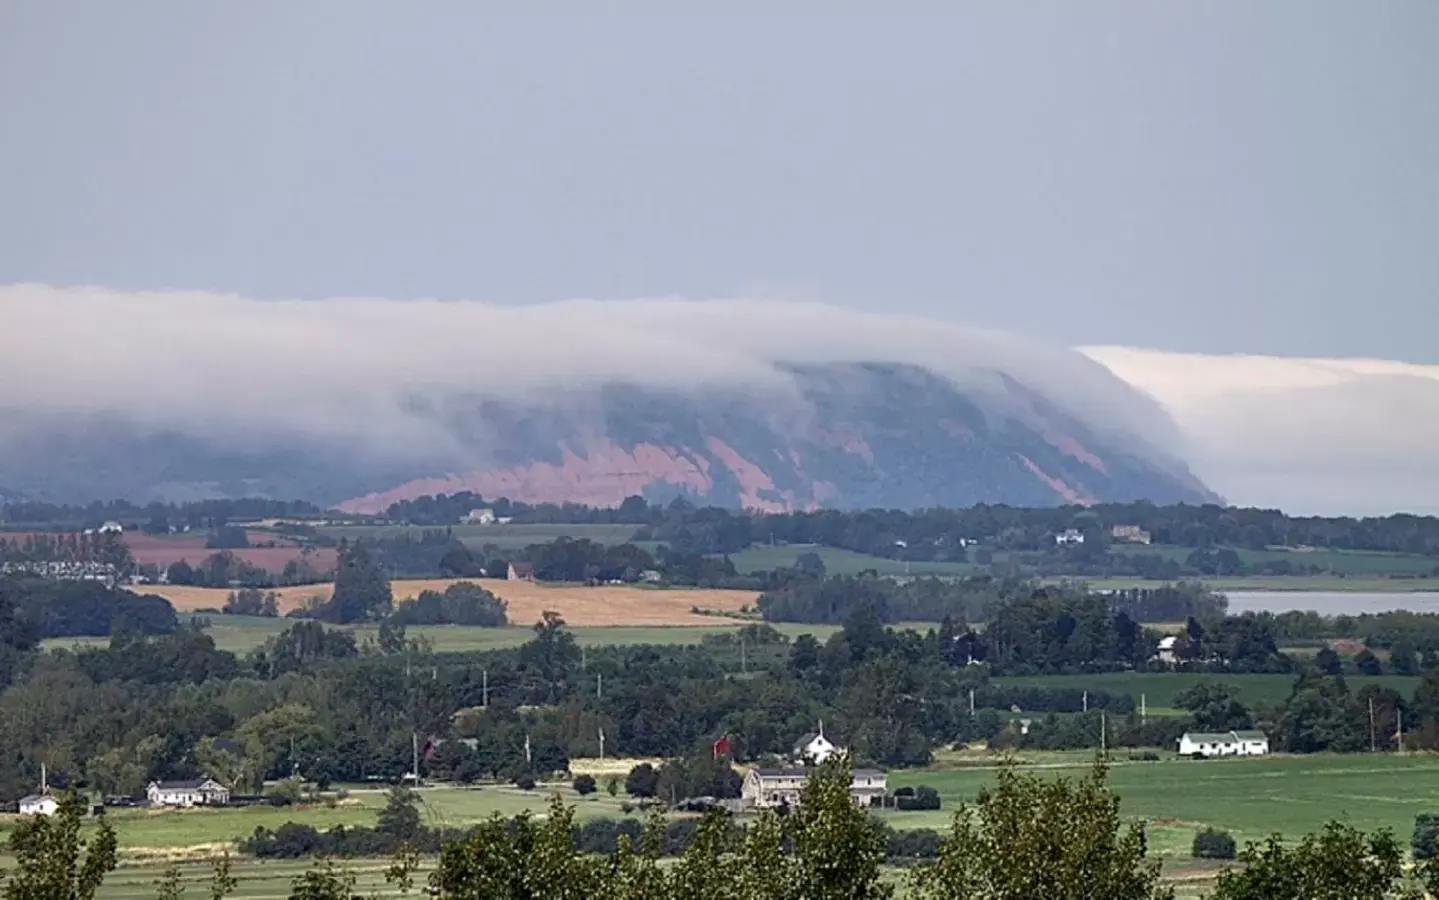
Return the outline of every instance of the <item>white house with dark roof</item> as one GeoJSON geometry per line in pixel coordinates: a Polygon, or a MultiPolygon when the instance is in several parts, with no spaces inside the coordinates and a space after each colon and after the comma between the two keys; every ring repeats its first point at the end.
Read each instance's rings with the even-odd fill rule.
{"type": "Polygon", "coordinates": [[[802,735],[793,746],[793,755],[796,761],[819,765],[841,749],[823,735],[823,722],[820,722],[817,731],[802,735]]]}
{"type": "Polygon", "coordinates": [[[147,790],[147,798],[152,806],[186,807],[201,806],[222,806],[228,804],[230,799],[230,789],[210,778],[201,778],[188,780],[151,782],[147,790]]]}

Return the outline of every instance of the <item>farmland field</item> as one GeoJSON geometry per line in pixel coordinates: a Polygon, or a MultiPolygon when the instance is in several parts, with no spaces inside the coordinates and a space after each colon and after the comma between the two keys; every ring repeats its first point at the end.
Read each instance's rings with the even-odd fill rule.
{"type": "MultiPolygon", "coordinates": [[[[1152,712],[1162,715],[1161,708],[1171,706],[1176,693],[1202,681],[1236,685],[1240,691],[1240,701],[1249,707],[1255,704],[1282,705],[1289,695],[1296,676],[1282,674],[1131,673],[1127,672],[1085,675],[1002,677],[993,680],[998,684],[1048,687],[1103,691],[1131,694],[1137,703],[1141,695],[1145,696],[1152,712]]],[[[1345,678],[1351,690],[1357,690],[1366,684],[1375,684],[1396,690],[1408,698],[1419,683],[1419,677],[1385,675],[1375,676],[1350,675],[1345,678]]]]}
{"type": "MultiPolygon", "coordinates": [[[[715,611],[733,612],[755,603],[758,592],[707,589],[671,590],[634,586],[583,586],[486,579],[474,581],[507,602],[512,623],[527,624],[538,620],[543,610],[556,610],[573,626],[674,626],[711,624],[713,618],[692,613],[692,607],[715,611]]],[[[178,610],[221,609],[230,592],[226,589],[168,585],[144,585],[142,591],[165,596],[178,610]]],[[[281,613],[297,609],[314,599],[327,599],[334,591],[331,583],[277,589],[281,613]]],[[[391,583],[396,602],[412,598],[426,590],[442,591],[458,579],[396,580],[391,583]]]]}
{"type": "MultiPolygon", "coordinates": [[[[1278,833],[1290,839],[1318,829],[1334,818],[1364,829],[1390,828],[1406,842],[1417,813],[1439,811],[1439,756],[1356,755],[1276,756],[1260,758],[1195,761],[1172,758],[1160,763],[1120,763],[1111,768],[1110,784],[1120,797],[1122,815],[1148,819],[1154,832],[1151,846],[1159,855],[1186,856],[1194,831],[1207,825],[1228,830],[1240,843],[1278,833]]],[[[891,786],[927,784],[939,791],[947,808],[939,812],[890,814],[889,820],[894,827],[943,827],[957,802],[973,798],[981,787],[992,782],[993,771],[973,769],[945,771],[906,771],[890,773],[891,786]]],[[[1080,776],[1087,763],[1083,754],[1076,754],[1073,767],[1044,769],[1068,776],[1080,776]]]]}
{"type": "Polygon", "coordinates": [[[813,545],[791,545],[773,546],[756,545],[729,556],[739,572],[746,573],[793,566],[798,557],[809,552],[820,556],[829,575],[852,575],[871,568],[882,575],[967,575],[975,572],[975,567],[967,563],[935,562],[905,562],[836,548],[813,545]]]}
{"type": "MultiPolygon", "coordinates": [[[[677,626],[583,626],[570,629],[580,644],[587,646],[627,645],[693,645],[712,635],[734,632],[747,623],[742,620],[711,616],[698,618],[698,624],[677,626]]],[[[408,636],[428,639],[436,653],[479,652],[517,647],[534,637],[530,625],[518,623],[504,628],[488,628],[473,626],[415,626],[407,629],[408,636]]],[[[213,615],[200,617],[209,621],[207,630],[220,650],[243,654],[260,646],[266,639],[296,623],[294,619],[213,615]]],[[[792,638],[805,633],[812,634],[822,641],[838,629],[837,625],[776,623],[771,627],[792,638]]],[[[42,645],[48,649],[71,649],[108,646],[108,637],[46,639],[42,645]]],[[[371,627],[349,627],[359,641],[378,636],[377,628],[371,627]]],[[[898,627],[929,628],[933,623],[907,623],[898,627]]]]}
{"type": "MultiPolygon", "coordinates": [[[[1235,552],[1246,566],[1272,562],[1285,561],[1297,566],[1314,566],[1337,575],[1363,575],[1386,574],[1427,575],[1439,570],[1439,559],[1422,555],[1369,551],[1356,551],[1329,549],[1274,549],[1258,550],[1235,548],[1235,552]]],[[[1194,548],[1162,545],[1121,545],[1112,548],[1117,552],[1135,554],[1151,554],[1181,562],[1194,552],[1194,548]]]]}
{"type": "MultiPolygon", "coordinates": [[[[447,527],[454,536],[468,545],[475,547],[493,545],[505,550],[521,549],[531,544],[548,543],[560,537],[585,538],[604,544],[621,544],[630,540],[638,530],[638,526],[617,524],[601,525],[569,524],[460,524],[447,527]]],[[[345,525],[320,527],[319,532],[333,538],[354,540],[361,538],[386,537],[407,534],[418,536],[424,527],[412,525],[345,525]]]]}
{"type": "MultiPolygon", "coordinates": [[[[1171,758],[1159,763],[1115,762],[1109,780],[1121,799],[1121,814],[1148,820],[1151,853],[1165,859],[1175,877],[1208,872],[1187,858],[1194,831],[1207,825],[1227,830],[1241,842],[1279,833],[1290,840],[1338,818],[1365,830],[1389,828],[1405,843],[1418,813],[1439,810],[1439,757],[1379,754],[1192,761],[1171,758]]],[[[271,827],[291,819],[318,826],[372,824],[384,798],[379,790],[356,791],[339,809],[112,812],[122,848],[122,869],[111,876],[100,896],[120,900],[153,896],[152,882],[159,872],[159,861],[168,847],[174,858],[183,858],[182,847],[206,854],[262,824],[271,827]]],[[[461,826],[482,820],[493,813],[543,812],[552,790],[523,792],[509,786],[422,790],[423,817],[428,823],[461,826]]],[[[884,813],[885,820],[894,828],[945,828],[956,808],[994,780],[993,766],[981,768],[939,768],[890,772],[890,787],[925,784],[938,789],[945,808],[936,812],[884,813]]],[[[237,860],[235,873],[242,879],[238,898],[285,897],[290,879],[309,866],[309,862],[237,860]]],[[[1080,777],[1091,762],[1087,753],[1035,754],[1026,769],[1044,776],[1080,777]]],[[[577,807],[578,818],[623,817],[618,801],[603,791],[582,800],[565,786],[557,789],[566,802],[577,807]]],[[[352,861],[347,864],[372,891],[383,886],[383,861],[352,861]]],[[[199,884],[208,870],[194,863],[184,869],[199,884]]]]}

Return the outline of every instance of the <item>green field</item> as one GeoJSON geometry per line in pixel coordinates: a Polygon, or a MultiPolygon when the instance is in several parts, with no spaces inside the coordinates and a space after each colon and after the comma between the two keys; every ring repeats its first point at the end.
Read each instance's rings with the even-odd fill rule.
{"type": "Polygon", "coordinates": [[[959,576],[973,574],[977,567],[967,563],[937,562],[906,562],[829,547],[814,545],[791,545],[773,546],[756,545],[729,556],[740,573],[764,571],[793,566],[800,555],[808,553],[817,554],[825,564],[827,575],[853,575],[871,568],[882,575],[944,575],[959,576]]]}
{"type": "MultiPolygon", "coordinates": [[[[1202,681],[1236,685],[1240,689],[1240,701],[1249,707],[1257,704],[1282,705],[1289,696],[1295,677],[1287,674],[1131,673],[1105,673],[1088,675],[1061,675],[1002,677],[993,680],[998,684],[1018,685],[1105,691],[1132,695],[1137,702],[1143,694],[1152,714],[1163,714],[1163,708],[1171,706],[1174,696],[1180,691],[1202,681]]],[[[1406,697],[1411,696],[1420,679],[1416,677],[1387,675],[1373,676],[1345,676],[1350,689],[1355,690],[1371,683],[1396,690],[1406,697]]]]}
{"type": "MultiPolygon", "coordinates": [[[[1403,756],[1380,754],[1342,756],[1320,755],[1198,761],[1173,759],[1157,763],[1119,763],[1111,770],[1110,783],[1121,799],[1121,814],[1150,820],[1152,830],[1151,851],[1165,856],[1185,856],[1196,829],[1211,826],[1228,830],[1238,841],[1259,840],[1274,832],[1291,839],[1320,828],[1329,820],[1340,819],[1362,829],[1390,828],[1406,844],[1417,814],[1439,811],[1439,755],[1403,756]]],[[[947,808],[939,812],[891,814],[894,827],[943,827],[956,803],[973,798],[980,788],[992,782],[993,771],[973,769],[945,771],[907,771],[891,773],[890,786],[928,784],[940,792],[947,808]]],[[[1080,776],[1088,761],[1077,758],[1072,766],[1053,765],[1041,771],[1080,776]]]]}
{"type": "MultiPolygon", "coordinates": [[[[476,547],[493,545],[505,550],[521,549],[531,544],[551,542],[560,537],[585,538],[604,544],[622,544],[628,542],[639,529],[633,525],[534,524],[479,525],[462,524],[448,527],[454,536],[469,545],[476,547]]],[[[346,525],[321,527],[317,530],[324,535],[338,539],[345,538],[350,540],[408,534],[417,537],[425,528],[411,525],[346,525]]]]}
{"type": "MultiPolygon", "coordinates": [[[[1189,761],[1171,757],[1159,763],[1114,762],[1109,781],[1122,800],[1121,814],[1148,822],[1151,853],[1164,859],[1178,878],[1197,868],[1187,856],[1195,830],[1209,826],[1225,829],[1241,841],[1258,840],[1276,832],[1291,840],[1336,818],[1366,830],[1389,828],[1405,843],[1418,813],[1439,811],[1439,756],[1381,754],[1189,761]]],[[[188,848],[205,853],[250,833],[257,826],[274,827],[292,819],[319,827],[373,825],[384,800],[383,790],[370,788],[356,790],[336,808],[199,810],[158,812],[113,810],[109,815],[121,842],[122,867],[107,880],[100,896],[112,900],[149,898],[164,861],[155,856],[188,848]]],[[[527,810],[541,814],[554,791],[577,810],[577,818],[624,817],[620,802],[603,791],[581,799],[565,785],[524,792],[506,785],[469,788],[433,788],[420,791],[423,818],[430,825],[466,826],[497,812],[508,816],[527,810]]],[[[971,767],[958,766],[958,759],[945,756],[931,769],[890,772],[890,787],[925,784],[938,789],[945,804],[941,811],[882,814],[892,828],[946,828],[955,809],[994,781],[994,758],[970,759],[971,767]]],[[[285,897],[292,878],[312,865],[310,861],[260,861],[238,857],[239,898],[285,897]]],[[[1082,752],[1023,754],[1024,770],[1046,777],[1080,777],[1093,760],[1082,752]]],[[[347,861],[365,891],[383,893],[385,861],[347,861]]],[[[197,888],[208,876],[208,867],[190,862],[181,869],[197,888]]],[[[0,824],[0,839],[13,827],[12,820],[0,824]]]]}
{"type": "MultiPolygon", "coordinates": [[[[694,626],[624,626],[578,627],[570,629],[583,646],[635,645],[691,645],[700,643],[706,636],[735,632],[747,622],[716,616],[712,623],[694,626]]],[[[415,626],[406,630],[409,636],[427,638],[437,653],[461,653],[515,648],[534,637],[533,630],[527,626],[488,628],[473,626],[415,626]]],[[[206,616],[210,623],[208,630],[219,649],[243,655],[258,647],[271,636],[293,625],[295,620],[284,618],[225,616],[206,616]]],[[[839,625],[774,623],[772,627],[791,638],[808,632],[822,641],[839,629],[839,625]]],[[[48,649],[76,649],[108,646],[109,638],[49,638],[41,644],[48,649]]],[[[377,637],[377,629],[373,627],[351,628],[359,641],[377,637]]],[[[923,629],[934,627],[933,623],[904,623],[894,627],[923,629]]]]}
{"type": "MultiPolygon", "coordinates": [[[[1418,813],[1439,811],[1439,755],[1399,756],[1380,754],[1193,761],[1170,758],[1160,763],[1115,762],[1109,781],[1121,798],[1121,814],[1148,822],[1150,853],[1165,859],[1178,878],[1197,869],[1187,855],[1195,830],[1209,826],[1225,829],[1242,842],[1278,833],[1291,840],[1336,818],[1363,829],[1390,828],[1405,843],[1418,813]]],[[[153,896],[152,882],[160,870],[160,863],[144,864],[137,847],[187,847],[231,841],[262,823],[270,827],[291,819],[320,826],[372,824],[384,797],[380,791],[359,791],[340,809],[202,811],[113,813],[126,864],[108,880],[101,897],[117,900],[153,896]]],[[[432,788],[421,792],[427,823],[460,826],[476,822],[495,812],[510,816],[525,809],[541,813],[551,793],[494,786],[469,789],[432,788]]],[[[994,779],[993,765],[978,768],[939,768],[891,772],[890,787],[926,784],[940,791],[945,809],[935,812],[884,813],[885,820],[895,828],[945,828],[958,804],[971,800],[994,779]]],[[[285,897],[290,879],[307,868],[308,862],[237,860],[236,872],[242,881],[238,898],[285,897]]],[[[1047,777],[1080,777],[1092,761],[1085,752],[1025,755],[1026,770],[1047,777]]],[[[623,817],[618,801],[604,793],[581,799],[562,786],[561,797],[577,808],[578,818],[623,817]]],[[[347,862],[370,892],[383,887],[383,861],[347,862]]],[[[208,873],[203,865],[185,865],[184,870],[197,886],[208,873]]]]}
{"type": "MultiPolygon", "coordinates": [[[[1439,559],[1427,556],[1376,551],[1268,549],[1260,550],[1233,548],[1244,564],[1249,565],[1286,561],[1296,566],[1314,566],[1337,575],[1359,576],[1381,574],[1428,575],[1439,569],[1439,559]]],[[[1181,562],[1194,552],[1194,548],[1160,545],[1114,545],[1114,552],[1155,555],[1181,562]]]]}

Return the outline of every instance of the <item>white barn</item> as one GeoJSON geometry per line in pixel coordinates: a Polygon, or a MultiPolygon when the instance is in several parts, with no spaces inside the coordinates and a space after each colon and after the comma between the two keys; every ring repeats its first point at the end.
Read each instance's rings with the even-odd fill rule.
{"type": "Polygon", "coordinates": [[[52,816],[58,811],[59,801],[52,795],[47,793],[26,796],[19,801],[18,808],[19,813],[23,815],[37,815],[52,816]]]}
{"type": "Polygon", "coordinates": [[[1210,733],[1198,732],[1186,733],[1179,739],[1179,755],[1186,756],[1220,757],[1227,756],[1254,756],[1269,754],[1269,740],[1263,732],[1255,730],[1222,733],[1210,733]]]}

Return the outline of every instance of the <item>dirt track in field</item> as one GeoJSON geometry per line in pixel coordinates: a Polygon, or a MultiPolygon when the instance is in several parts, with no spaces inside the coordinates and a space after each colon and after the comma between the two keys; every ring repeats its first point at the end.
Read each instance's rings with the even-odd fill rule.
{"type": "MultiPolygon", "coordinates": [[[[717,611],[737,611],[743,606],[754,606],[758,592],[725,590],[664,590],[627,586],[600,586],[552,585],[484,579],[475,582],[507,602],[510,622],[522,626],[538,620],[545,609],[560,613],[569,625],[580,627],[607,626],[700,626],[717,624],[715,617],[691,613],[691,607],[717,611]]],[[[222,609],[230,591],[224,589],[166,585],[137,586],[137,592],[158,594],[170,600],[177,610],[222,609]]],[[[301,607],[314,598],[328,598],[334,589],[332,584],[278,588],[281,614],[301,607]]],[[[426,590],[442,590],[455,580],[402,580],[391,583],[396,602],[411,598],[426,590]]]]}

